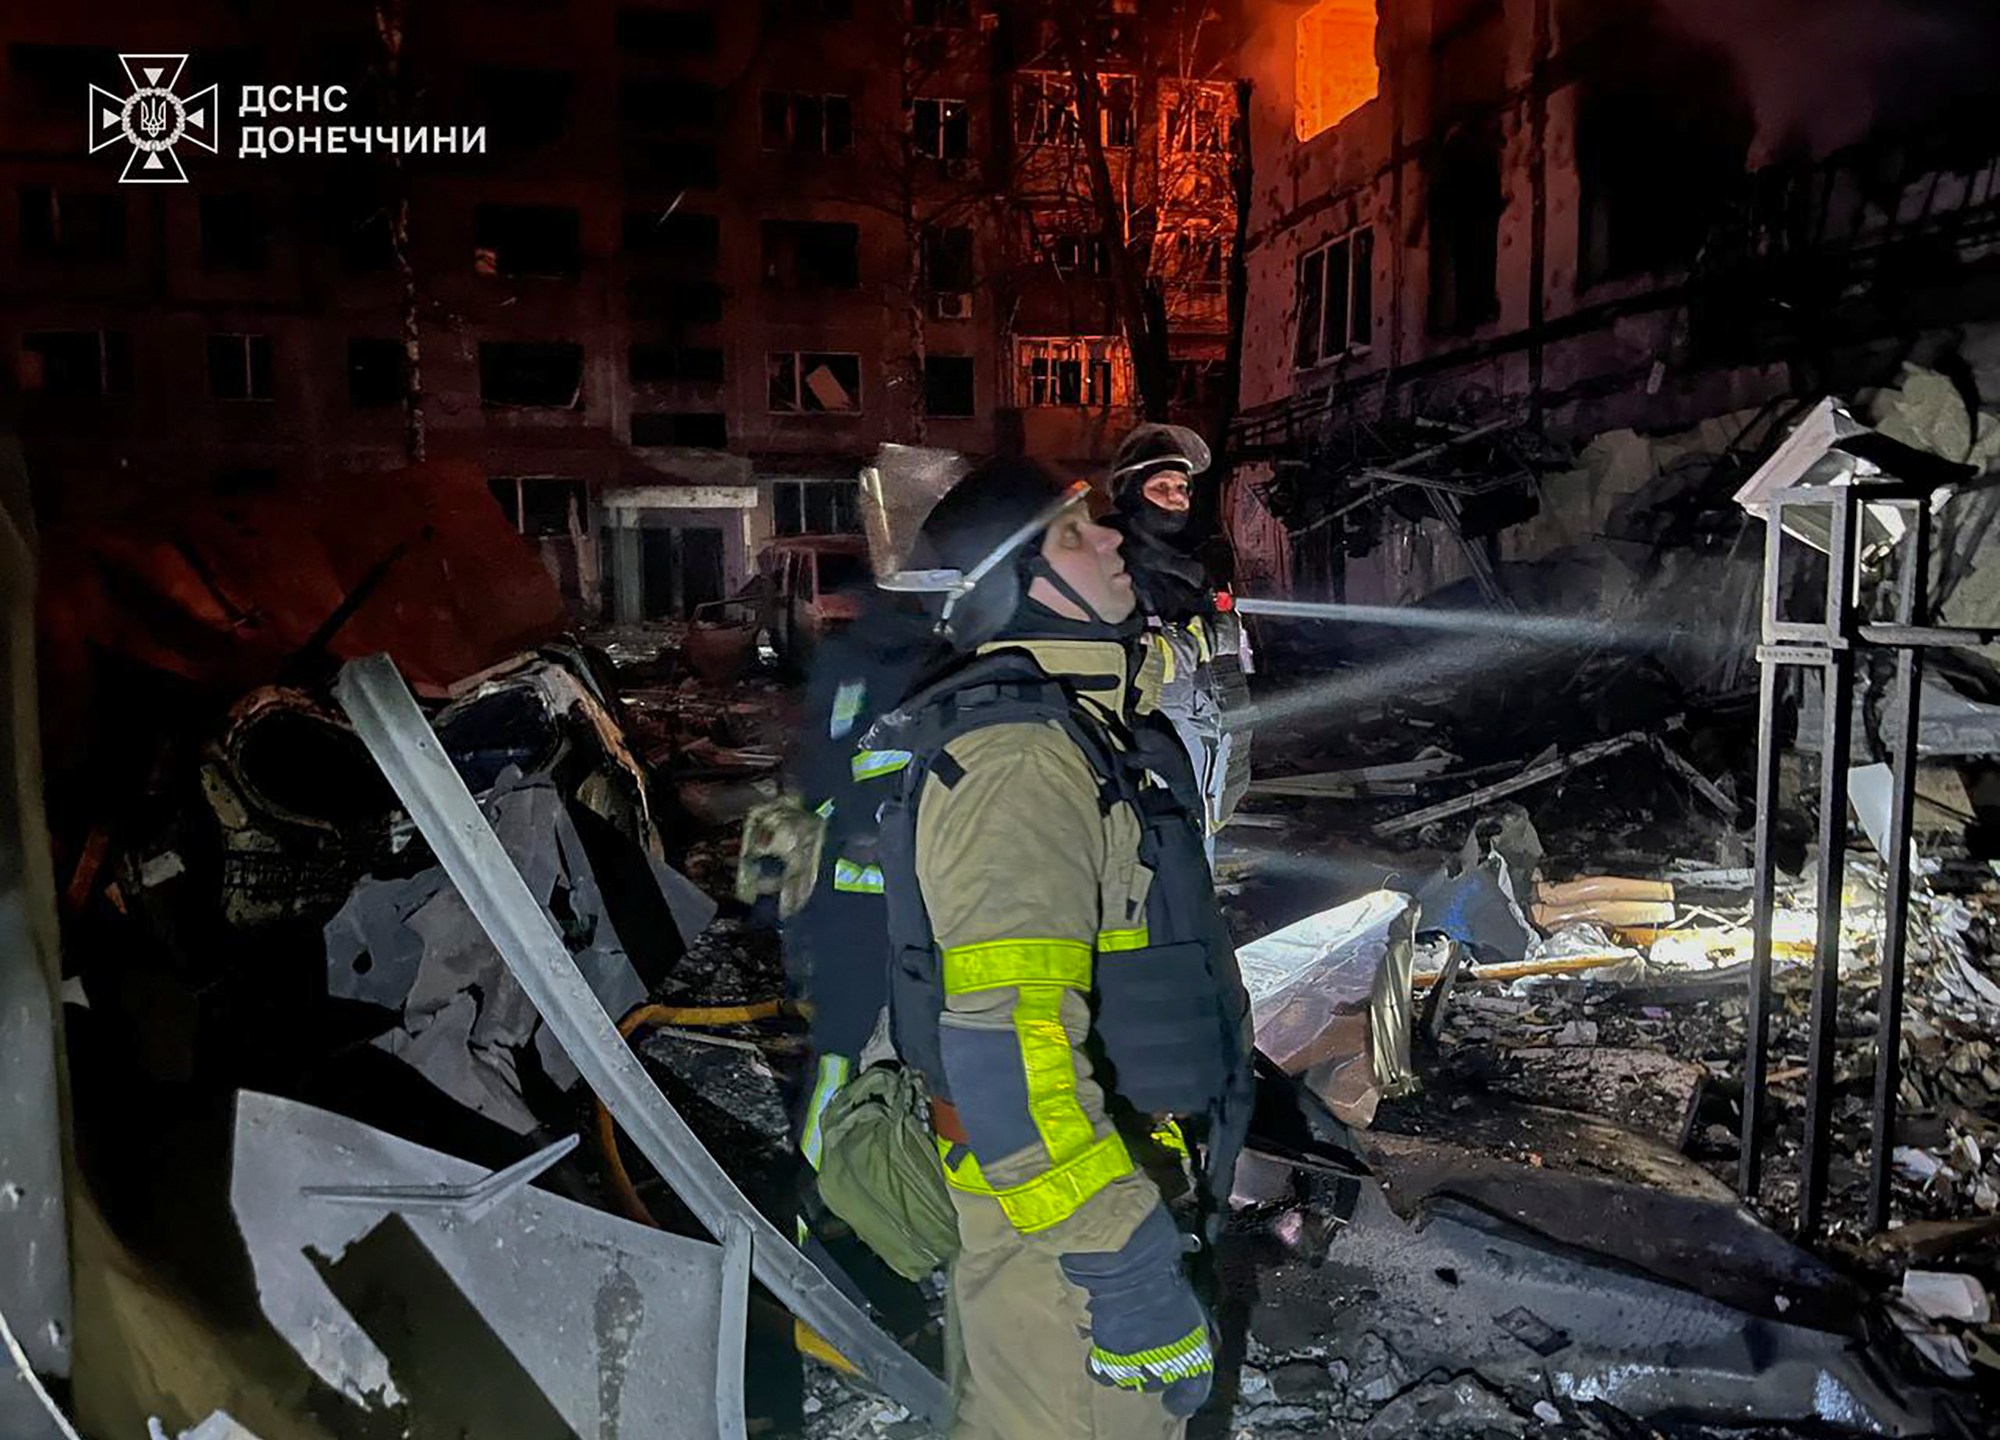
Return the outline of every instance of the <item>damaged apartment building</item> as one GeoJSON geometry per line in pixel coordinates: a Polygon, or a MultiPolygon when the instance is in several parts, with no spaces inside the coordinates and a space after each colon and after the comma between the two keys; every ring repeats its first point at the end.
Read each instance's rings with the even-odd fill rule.
{"type": "Polygon", "coordinates": [[[410,6],[392,67],[367,7],[103,6],[18,17],[6,37],[0,107],[15,142],[0,165],[0,287],[8,296],[0,336],[24,397],[24,436],[37,473],[66,476],[44,503],[45,526],[147,523],[191,505],[225,513],[244,496],[339,494],[347,478],[424,460],[468,465],[583,618],[675,617],[741,590],[773,537],[858,530],[854,477],[882,441],[922,442],[972,453],[1024,450],[1082,469],[1105,457],[1138,411],[1106,237],[1147,216],[1143,266],[1165,297],[1174,413],[1212,422],[1224,391],[1224,272],[1234,226],[1227,166],[1234,32],[1208,23],[1191,50],[1129,6],[1092,42],[1101,97],[1094,145],[1083,146],[1073,81],[1040,8],[939,0],[519,4],[451,0],[410,6]],[[198,186],[123,190],[81,143],[80,97],[132,48],[189,52],[189,83],[341,85],[370,116],[484,127],[484,154],[428,157],[419,182],[381,157],[203,155],[198,186]],[[1085,176],[1086,148],[1105,155],[1117,196],[1111,227],[1085,176]]]}
{"type": "Polygon", "coordinates": [[[1990,107],[1993,26],[1974,7],[1609,0],[1321,0],[1257,6],[1241,69],[1252,80],[1255,171],[1232,529],[1246,581],[1361,602],[1403,603],[1463,581],[1497,604],[1533,604],[1532,581],[1507,567],[1605,543],[1592,564],[1616,557],[1595,592],[1564,595],[1565,604],[1614,607],[1664,532],[1691,544],[1699,515],[1816,399],[1898,387],[1905,362],[1947,375],[1974,410],[1999,398],[2000,145],[1990,107]]]}

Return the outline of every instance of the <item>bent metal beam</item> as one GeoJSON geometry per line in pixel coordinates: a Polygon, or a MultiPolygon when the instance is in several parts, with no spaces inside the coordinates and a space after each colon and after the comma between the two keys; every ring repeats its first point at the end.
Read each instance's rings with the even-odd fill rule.
{"type": "Polygon", "coordinates": [[[468,906],[585,1080],[665,1180],[718,1241],[728,1240],[732,1223],[747,1223],[753,1238],[753,1274],[793,1313],[820,1333],[885,1394],[941,1428],[949,1415],[948,1396],[942,1383],[874,1324],[756,1210],[700,1142],[626,1045],[491,829],[388,656],[376,655],[347,662],[334,687],[335,696],[468,906]]]}

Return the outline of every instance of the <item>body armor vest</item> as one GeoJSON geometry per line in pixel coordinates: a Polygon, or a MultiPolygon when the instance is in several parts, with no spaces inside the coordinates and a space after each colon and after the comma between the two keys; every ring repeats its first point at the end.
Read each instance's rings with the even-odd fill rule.
{"type": "MultiPolygon", "coordinates": [[[[917,810],[926,780],[933,775],[949,787],[962,773],[945,748],[960,736],[998,724],[1054,722],[1072,739],[1097,775],[1101,809],[1128,804],[1140,822],[1139,859],[1153,873],[1145,905],[1146,943],[1142,948],[1098,950],[1094,966],[1092,1060],[1113,1112],[1211,1118],[1211,1151],[1232,1132],[1224,1186],[1248,1115],[1250,1038],[1248,1005],[1197,827],[1201,804],[1185,754],[1164,726],[1131,733],[1084,710],[1070,686],[1046,673],[1027,654],[1002,652],[973,662],[885,718],[866,743],[893,745],[911,755],[895,797],[881,811],[880,842],[889,920],[891,1006],[897,1050],[941,1098],[949,1098],[939,1049],[939,1021],[945,1005],[941,960],[916,875],[917,810]]],[[[1023,864],[1064,863],[1065,857],[1023,856],[1023,864]]]]}

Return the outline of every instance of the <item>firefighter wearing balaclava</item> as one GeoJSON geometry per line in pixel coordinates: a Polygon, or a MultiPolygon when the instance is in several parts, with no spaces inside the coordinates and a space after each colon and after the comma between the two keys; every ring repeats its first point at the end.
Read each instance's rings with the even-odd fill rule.
{"type": "Polygon", "coordinates": [[[1190,1241],[1167,1204],[1185,1162],[1210,1202],[1225,1198],[1248,1119],[1251,1078],[1247,1002],[1204,858],[1191,777],[1181,748],[1128,727],[1129,647],[1140,622],[1117,533],[1091,520],[1086,483],[1068,483],[1029,459],[988,461],[946,494],[925,522],[903,584],[928,591],[956,660],[872,728],[862,744],[871,763],[899,765],[902,783],[881,817],[880,852],[890,919],[892,1027],[899,1056],[929,1084],[932,1127],[962,1242],[949,1277],[965,1356],[952,1436],[997,1440],[1179,1436],[1212,1387],[1215,1337],[1185,1267],[1190,1241]],[[1168,1146],[1188,1158],[1160,1171],[1168,1146]]]}
{"type": "Polygon", "coordinates": [[[1195,484],[1212,462],[1207,444],[1187,426],[1149,423],[1136,427],[1117,448],[1109,475],[1115,510],[1106,522],[1126,537],[1123,549],[1148,626],[1137,683],[1174,727],[1189,755],[1204,801],[1204,829],[1210,845],[1248,787],[1250,733],[1236,724],[1249,705],[1244,676],[1251,668],[1247,638],[1225,592],[1213,587],[1203,565],[1185,547],[1195,484]]]}

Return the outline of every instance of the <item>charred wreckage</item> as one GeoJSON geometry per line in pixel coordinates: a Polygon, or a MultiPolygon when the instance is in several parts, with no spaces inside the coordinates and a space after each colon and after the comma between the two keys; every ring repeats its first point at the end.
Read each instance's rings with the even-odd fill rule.
{"type": "MultiPolygon", "coordinates": [[[[11,1361],[0,1399],[5,1433],[174,1436],[937,1434],[948,1414],[934,1285],[884,1304],[865,1273],[794,1237],[793,1113],[807,1052],[770,929],[726,892],[742,815],[777,792],[790,693],[771,677],[696,663],[659,633],[571,640],[541,564],[468,499],[479,478],[434,465],[398,476],[369,536],[316,534],[304,511],[180,516],[166,545],[52,536],[41,557],[48,831],[33,744],[27,526],[7,530],[11,754],[0,1059],[12,1098],[0,1160],[0,1303],[11,1361]],[[281,581],[255,560],[277,534],[300,559],[281,581]]],[[[2000,1253],[2000,986],[1980,817],[2000,726],[1983,631],[1964,613],[1994,495],[1909,420],[1866,425],[1831,400],[1732,442],[1696,484],[1679,471],[1646,512],[1704,537],[1653,565],[1627,599],[1648,625],[1569,606],[1559,572],[1539,591],[1472,544],[1567,458],[1493,426],[1369,437],[1350,460],[1356,500],[1407,490],[1469,540],[1470,586],[1392,615],[1302,603],[1245,604],[1273,661],[1253,700],[1260,769],[1215,856],[1258,1026],[1259,1108],[1216,1255],[1224,1384],[1195,1433],[1389,1436],[1992,1434],[1998,1364],[1989,1289],[2000,1253]],[[1710,564],[1703,605],[1738,626],[1681,624],[1658,601],[1710,564]],[[1719,548],[1723,512],[1767,543],[1719,548]]]]}

